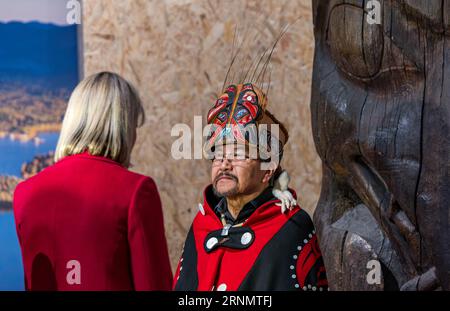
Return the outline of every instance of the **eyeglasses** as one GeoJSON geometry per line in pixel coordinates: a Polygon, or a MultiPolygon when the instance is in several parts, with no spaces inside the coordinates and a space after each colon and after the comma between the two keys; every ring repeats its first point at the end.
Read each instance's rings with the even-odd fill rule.
{"type": "Polygon", "coordinates": [[[233,165],[244,165],[249,163],[253,160],[255,160],[256,159],[251,159],[248,155],[240,154],[233,154],[227,155],[215,154],[215,156],[212,160],[212,164],[213,166],[217,166],[221,165],[223,161],[228,161],[233,165]]]}

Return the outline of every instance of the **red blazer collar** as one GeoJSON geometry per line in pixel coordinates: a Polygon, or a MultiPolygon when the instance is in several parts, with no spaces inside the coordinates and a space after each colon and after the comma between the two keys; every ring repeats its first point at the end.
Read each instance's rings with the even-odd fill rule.
{"type": "Polygon", "coordinates": [[[61,159],[58,163],[62,161],[66,161],[67,160],[80,158],[96,160],[105,162],[117,165],[123,167],[121,164],[107,157],[99,156],[92,155],[87,151],[81,153],[67,156],[61,159]]]}

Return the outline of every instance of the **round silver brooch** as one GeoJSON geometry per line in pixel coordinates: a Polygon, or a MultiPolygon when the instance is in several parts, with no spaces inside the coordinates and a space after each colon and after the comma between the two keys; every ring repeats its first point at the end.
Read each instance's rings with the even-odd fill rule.
{"type": "Polygon", "coordinates": [[[247,245],[252,241],[252,237],[253,238],[251,233],[249,232],[247,232],[243,234],[241,238],[241,244],[243,245],[247,245]]]}
{"type": "Polygon", "coordinates": [[[218,242],[218,239],[214,237],[211,237],[207,242],[206,246],[207,246],[208,249],[212,249],[218,242]]]}

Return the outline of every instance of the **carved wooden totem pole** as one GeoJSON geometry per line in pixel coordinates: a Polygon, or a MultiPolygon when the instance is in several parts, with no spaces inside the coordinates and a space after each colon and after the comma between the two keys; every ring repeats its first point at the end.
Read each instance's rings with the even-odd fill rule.
{"type": "Polygon", "coordinates": [[[383,1],[331,0],[313,0],[316,47],[315,54],[311,105],[314,138],[318,152],[323,161],[323,179],[322,192],[314,217],[325,262],[331,290],[450,290],[450,0],[387,0],[383,1]]]}

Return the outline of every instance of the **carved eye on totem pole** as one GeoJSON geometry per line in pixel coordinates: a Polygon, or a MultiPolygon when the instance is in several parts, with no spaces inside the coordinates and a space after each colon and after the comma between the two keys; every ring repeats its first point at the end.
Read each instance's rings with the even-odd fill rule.
{"type": "Polygon", "coordinates": [[[326,40],[330,55],[340,71],[353,80],[364,83],[369,87],[381,86],[392,83],[393,78],[405,81],[403,85],[398,83],[394,85],[400,88],[409,86],[408,80],[416,79],[415,74],[420,75],[423,71],[423,60],[418,58],[413,51],[404,51],[400,45],[402,40],[398,33],[394,33],[382,24],[368,24],[367,19],[367,12],[365,8],[350,4],[339,4],[332,8],[330,13],[326,35],[326,40]]]}

